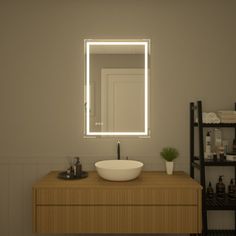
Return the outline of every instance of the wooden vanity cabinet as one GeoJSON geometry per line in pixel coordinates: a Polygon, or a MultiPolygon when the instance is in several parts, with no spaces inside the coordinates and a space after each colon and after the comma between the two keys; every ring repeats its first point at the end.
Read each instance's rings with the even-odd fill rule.
{"type": "Polygon", "coordinates": [[[89,178],[78,180],[61,180],[57,178],[58,172],[52,172],[33,185],[33,229],[35,233],[200,233],[202,228],[201,211],[201,186],[187,175],[183,172],[176,172],[172,175],[168,176],[163,172],[143,172],[139,178],[135,180],[127,182],[112,182],[103,180],[94,172],[89,172],[89,178]]]}

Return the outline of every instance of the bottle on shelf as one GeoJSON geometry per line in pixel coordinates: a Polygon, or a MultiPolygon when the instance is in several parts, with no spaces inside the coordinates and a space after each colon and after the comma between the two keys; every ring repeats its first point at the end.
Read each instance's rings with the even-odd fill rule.
{"type": "Polygon", "coordinates": [[[222,146],[222,133],[220,129],[214,129],[214,144],[217,149],[221,146],[222,146]]]}
{"type": "Polygon", "coordinates": [[[222,144],[224,148],[224,155],[226,156],[228,152],[228,148],[229,150],[228,146],[229,146],[228,140],[224,140],[223,139],[222,144]]]}
{"type": "Polygon", "coordinates": [[[212,159],[211,146],[211,138],[210,131],[207,131],[205,142],[205,154],[204,152],[205,156],[205,159],[209,160],[212,159]]]}
{"type": "Polygon", "coordinates": [[[218,149],[219,153],[219,157],[220,161],[224,161],[225,160],[224,147],[222,146],[221,145],[218,149]]]}
{"type": "Polygon", "coordinates": [[[213,190],[211,182],[209,182],[209,184],[207,188],[207,196],[210,200],[211,199],[214,197],[214,190],[213,190]]]}
{"type": "Polygon", "coordinates": [[[215,152],[213,152],[213,161],[217,162],[216,161],[218,160],[217,155],[217,153],[215,152]]]}
{"type": "Polygon", "coordinates": [[[233,142],[232,149],[233,153],[236,153],[236,139],[234,139],[233,142]]]}
{"type": "Polygon", "coordinates": [[[211,153],[211,140],[210,131],[207,131],[206,138],[206,150],[205,148],[206,152],[207,153],[211,153]]]}
{"type": "Polygon", "coordinates": [[[236,186],[234,182],[234,179],[231,179],[230,183],[228,187],[228,195],[229,199],[234,200],[236,200],[236,186]]]}
{"type": "Polygon", "coordinates": [[[216,185],[216,197],[220,199],[224,199],[225,197],[225,184],[223,182],[223,176],[219,176],[219,181],[216,185]]]}

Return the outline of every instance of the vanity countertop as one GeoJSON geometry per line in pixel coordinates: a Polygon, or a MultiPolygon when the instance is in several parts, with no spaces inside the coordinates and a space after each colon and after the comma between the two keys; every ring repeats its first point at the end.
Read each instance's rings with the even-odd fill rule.
{"type": "Polygon", "coordinates": [[[89,188],[87,187],[98,188],[102,187],[105,188],[136,188],[141,186],[145,188],[146,187],[151,188],[149,187],[158,188],[181,188],[202,189],[201,185],[196,181],[192,179],[189,175],[182,171],[177,171],[172,175],[168,175],[163,171],[146,171],[142,172],[140,176],[136,179],[131,181],[118,182],[110,181],[105,180],[99,177],[95,171],[88,172],[88,177],[83,179],[75,180],[64,180],[57,178],[59,171],[53,171],[48,174],[42,178],[33,185],[34,188],[64,188],[62,187],[71,188],[89,188]]]}

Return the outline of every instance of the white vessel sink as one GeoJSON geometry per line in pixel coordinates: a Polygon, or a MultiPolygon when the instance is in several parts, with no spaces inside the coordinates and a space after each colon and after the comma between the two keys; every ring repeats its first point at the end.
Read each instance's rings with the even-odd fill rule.
{"type": "Polygon", "coordinates": [[[143,165],[141,162],[133,160],[105,160],[103,161],[99,161],[95,163],[95,165],[98,175],[104,179],[112,181],[128,181],[136,178],[140,175],[143,165]]]}

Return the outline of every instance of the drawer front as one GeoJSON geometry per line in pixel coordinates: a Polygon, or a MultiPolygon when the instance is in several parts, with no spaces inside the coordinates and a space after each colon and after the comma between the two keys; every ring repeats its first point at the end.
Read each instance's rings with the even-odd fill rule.
{"type": "Polygon", "coordinates": [[[101,189],[95,188],[94,189],[88,188],[79,189],[77,188],[40,188],[36,190],[36,205],[132,205],[197,205],[198,201],[198,191],[201,190],[193,189],[183,189],[171,188],[167,189],[161,188],[137,188],[133,189],[123,188],[125,189],[119,188],[106,188],[108,189],[102,188],[101,189]]]}
{"type": "Polygon", "coordinates": [[[35,229],[37,233],[200,233],[201,229],[201,224],[199,219],[198,208],[195,206],[38,206],[36,209],[36,227],[35,229]]]}

